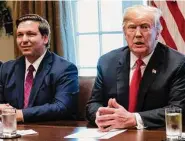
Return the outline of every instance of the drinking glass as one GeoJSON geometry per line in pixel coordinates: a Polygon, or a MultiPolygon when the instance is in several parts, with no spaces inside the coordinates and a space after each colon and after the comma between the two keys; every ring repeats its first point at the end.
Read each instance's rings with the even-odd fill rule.
{"type": "Polygon", "coordinates": [[[17,125],[16,116],[16,109],[14,108],[4,108],[2,111],[2,135],[4,136],[11,137],[16,136],[17,125]]]}
{"type": "Polygon", "coordinates": [[[167,108],[165,109],[165,113],[166,129],[166,135],[167,139],[171,140],[172,139],[179,139],[181,138],[182,130],[182,109],[177,107],[169,107],[171,108],[167,108]]]}

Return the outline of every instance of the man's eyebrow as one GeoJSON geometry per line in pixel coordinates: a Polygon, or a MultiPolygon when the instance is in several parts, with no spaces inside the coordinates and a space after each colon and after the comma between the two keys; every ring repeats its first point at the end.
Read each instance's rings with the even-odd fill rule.
{"type": "Polygon", "coordinates": [[[27,33],[36,33],[40,31],[38,31],[27,31],[27,33]]]}
{"type": "Polygon", "coordinates": [[[40,31],[34,31],[30,30],[28,31],[19,31],[16,33],[24,33],[22,32],[27,33],[31,33],[29,32],[33,33],[36,33],[40,31]]]}
{"type": "Polygon", "coordinates": [[[136,24],[132,23],[128,23],[127,26],[138,26],[136,24]]]}
{"type": "Polygon", "coordinates": [[[150,23],[141,23],[141,25],[145,24],[150,25],[150,23]]]}

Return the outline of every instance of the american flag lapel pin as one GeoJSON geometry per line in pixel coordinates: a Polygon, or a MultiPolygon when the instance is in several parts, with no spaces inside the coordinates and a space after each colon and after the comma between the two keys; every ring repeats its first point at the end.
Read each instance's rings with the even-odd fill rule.
{"type": "Polygon", "coordinates": [[[155,74],[156,74],[157,71],[154,69],[152,69],[152,73],[155,74]]]}

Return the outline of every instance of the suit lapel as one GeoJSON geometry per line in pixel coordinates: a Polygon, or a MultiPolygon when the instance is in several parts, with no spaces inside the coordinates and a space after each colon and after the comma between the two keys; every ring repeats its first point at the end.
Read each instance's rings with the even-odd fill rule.
{"type": "Polygon", "coordinates": [[[129,50],[126,46],[122,51],[120,55],[121,56],[118,63],[117,70],[117,92],[118,96],[117,100],[121,105],[127,109],[128,109],[128,105],[129,89],[129,73],[130,59],[130,55],[129,50]]]}
{"type": "Polygon", "coordinates": [[[160,71],[160,67],[163,62],[164,59],[163,59],[165,55],[164,51],[162,50],[159,44],[158,44],[150,60],[149,61],[142,78],[139,90],[138,97],[137,111],[140,111],[142,108],[145,97],[148,90],[151,85],[155,79],[157,75],[160,71]]]}
{"type": "Polygon", "coordinates": [[[23,108],[24,102],[24,85],[25,69],[25,61],[24,57],[21,57],[17,62],[15,66],[15,76],[16,88],[15,92],[16,96],[16,101],[18,108],[21,108],[19,109],[23,108]]]}
{"type": "Polygon", "coordinates": [[[41,63],[42,64],[40,64],[35,77],[34,80],[30,96],[29,100],[29,104],[28,107],[32,107],[34,103],[36,97],[40,88],[43,83],[45,77],[49,71],[51,67],[52,59],[51,51],[50,53],[48,50],[41,63]]]}

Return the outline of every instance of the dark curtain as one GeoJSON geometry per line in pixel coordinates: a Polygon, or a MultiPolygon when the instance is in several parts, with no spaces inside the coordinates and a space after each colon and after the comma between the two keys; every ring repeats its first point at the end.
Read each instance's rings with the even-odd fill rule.
{"type": "MultiPolygon", "coordinates": [[[[12,11],[14,27],[13,26],[14,32],[14,37],[16,37],[16,31],[16,26],[15,22],[17,18],[25,14],[37,14],[45,18],[49,22],[51,29],[51,37],[50,50],[61,56],[63,56],[64,55],[61,31],[60,22],[61,24],[60,17],[60,1],[13,1],[13,11],[12,11]]],[[[16,58],[22,55],[21,54],[21,53],[17,47],[16,40],[16,38],[15,39],[14,41],[15,45],[15,56],[16,58]]]]}

